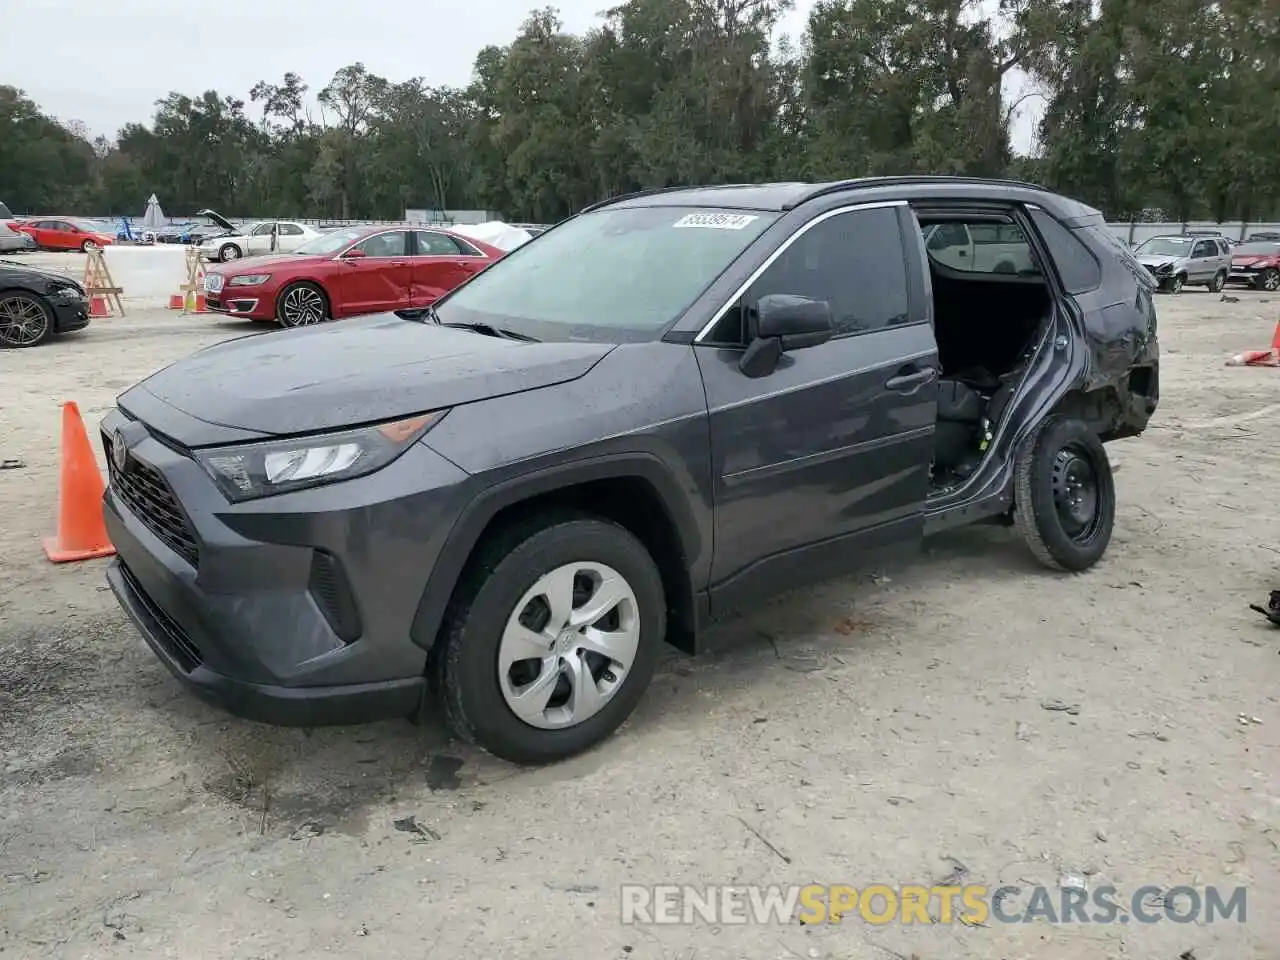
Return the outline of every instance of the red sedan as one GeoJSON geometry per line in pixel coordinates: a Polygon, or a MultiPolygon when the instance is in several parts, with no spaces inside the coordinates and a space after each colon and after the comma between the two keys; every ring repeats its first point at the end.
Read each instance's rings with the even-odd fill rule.
{"type": "Polygon", "coordinates": [[[1232,258],[1228,282],[1232,284],[1244,284],[1263,291],[1272,292],[1280,290],[1280,241],[1272,240],[1250,241],[1236,246],[1232,250],[1232,258]]]}
{"type": "Polygon", "coordinates": [[[216,313],[262,321],[275,321],[288,328],[364,314],[424,308],[502,256],[504,251],[478,241],[438,228],[347,228],[327,233],[288,254],[254,257],[214,266],[206,274],[204,284],[208,308],[216,313]]]}
{"type": "Polygon", "coordinates": [[[93,246],[104,247],[115,242],[115,238],[93,224],[68,218],[44,218],[11,222],[12,229],[32,236],[39,248],[47,250],[62,251],[87,250],[93,246]]]}

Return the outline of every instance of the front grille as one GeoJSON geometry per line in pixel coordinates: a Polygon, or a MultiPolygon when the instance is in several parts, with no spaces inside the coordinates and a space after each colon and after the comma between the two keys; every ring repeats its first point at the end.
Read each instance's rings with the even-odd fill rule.
{"type": "Polygon", "coordinates": [[[185,672],[189,673],[203,663],[202,654],[187,632],[148,595],[130,569],[121,562],[120,571],[122,576],[134,597],[145,610],[157,628],[154,636],[185,672]]]}
{"type": "MultiPolygon", "coordinates": [[[[123,469],[117,468],[112,457],[108,456],[110,483],[117,496],[151,533],[194,568],[198,566],[198,547],[187,520],[164,477],[155,469],[130,455],[123,469]]],[[[109,452],[112,448],[111,438],[103,435],[104,449],[109,452]]]]}

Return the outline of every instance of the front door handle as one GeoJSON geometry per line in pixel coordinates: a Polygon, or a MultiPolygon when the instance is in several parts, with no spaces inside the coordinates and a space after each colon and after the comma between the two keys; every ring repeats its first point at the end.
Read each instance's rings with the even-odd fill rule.
{"type": "Polygon", "coordinates": [[[933,367],[926,367],[913,372],[896,375],[885,382],[885,388],[891,391],[909,393],[936,380],[938,376],[938,370],[933,367]]]}

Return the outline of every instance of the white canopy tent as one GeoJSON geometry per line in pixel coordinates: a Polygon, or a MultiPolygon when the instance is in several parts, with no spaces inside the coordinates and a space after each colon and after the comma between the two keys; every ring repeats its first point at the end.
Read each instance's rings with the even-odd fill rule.
{"type": "Polygon", "coordinates": [[[491,221],[487,223],[450,225],[449,229],[460,235],[473,238],[496,247],[504,251],[509,251],[529,241],[533,237],[528,231],[500,221],[491,221]]]}
{"type": "Polygon", "coordinates": [[[148,200],[142,223],[143,228],[149,230],[155,230],[167,225],[167,220],[160,206],[157,196],[153,193],[148,200]]]}

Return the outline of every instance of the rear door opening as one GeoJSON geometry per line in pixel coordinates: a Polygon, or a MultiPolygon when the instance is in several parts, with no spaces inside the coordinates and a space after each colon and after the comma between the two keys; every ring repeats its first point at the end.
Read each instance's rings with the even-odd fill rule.
{"type": "Polygon", "coordinates": [[[1042,340],[1053,326],[1055,296],[1035,250],[1013,210],[930,207],[916,210],[925,246],[933,294],[934,322],[941,370],[933,466],[931,472],[931,495],[952,493],[977,471],[1010,402],[1023,380],[1042,340]]]}

